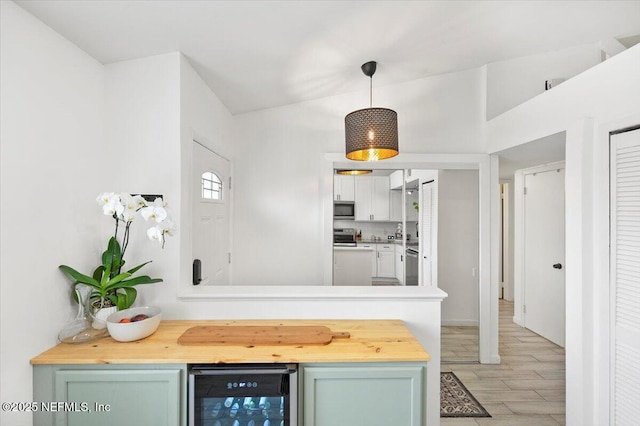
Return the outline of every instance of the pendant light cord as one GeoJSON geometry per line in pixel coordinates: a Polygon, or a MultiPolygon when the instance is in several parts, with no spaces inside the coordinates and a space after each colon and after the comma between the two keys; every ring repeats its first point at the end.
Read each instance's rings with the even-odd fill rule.
{"type": "Polygon", "coordinates": [[[370,108],[372,108],[372,75],[370,78],[370,108]]]}

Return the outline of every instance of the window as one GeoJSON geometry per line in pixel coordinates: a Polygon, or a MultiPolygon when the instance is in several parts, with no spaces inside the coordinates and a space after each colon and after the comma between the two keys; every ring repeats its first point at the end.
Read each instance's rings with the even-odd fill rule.
{"type": "Polygon", "coordinates": [[[202,174],[202,199],[215,200],[222,200],[222,182],[219,176],[212,172],[206,172],[202,174]]]}

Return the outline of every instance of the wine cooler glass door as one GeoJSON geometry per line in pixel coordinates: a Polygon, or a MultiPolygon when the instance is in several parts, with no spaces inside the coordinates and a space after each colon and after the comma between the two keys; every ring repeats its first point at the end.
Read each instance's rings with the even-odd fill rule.
{"type": "Polygon", "coordinates": [[[223,368],[211,366],[192,366],[189,375],[189,426],[297,426],[297,373],[295,367],[287,366],[276,367],[272,366],[257,368],[253,366],[244,368],[237,366],[223,368]]]}

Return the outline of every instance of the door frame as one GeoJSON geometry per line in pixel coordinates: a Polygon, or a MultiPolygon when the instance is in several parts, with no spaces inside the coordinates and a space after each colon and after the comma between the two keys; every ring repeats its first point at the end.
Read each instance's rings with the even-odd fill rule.
{"type": "MultiPolygon", "coordinates": [[[[515,171],[514,178],[514,256],[513,262],[514,276],[514,311],[513,322],[525,328],[524,300],[525,290],[525,231],[524,227],[525,217],[525,201],[524,192],[526,175],[556,170],[560,168],[566,169],[565,161],[554,162],[515,171]]],[[[565,228],[565,240],[566,238],[566,226],[565,228]]]]}
{"type": "MultiPolygon", "coordinates": [[[[499,195],[498,177],[499,160],[497,154],[428,154],[404,153],[387,160],[367,163],[366,169],[478,169],[479,213],[479,263],[479,361],[484,364],[500,364],[498,345],[498,318],[499,314],[498,285],[499,225],[498,203],[499,195]]],[[[347,168],[362,167],[361,165],[353,166],[356,162],[345,159],[344,153],[330,153],[323,155],[321,166],[322,183],[323,227],[322,233],[324,254],[323,258],[324,282],[325,286],[331,286],[332,269],[333,191],[333,170],[337,168],[347,168]]]]}

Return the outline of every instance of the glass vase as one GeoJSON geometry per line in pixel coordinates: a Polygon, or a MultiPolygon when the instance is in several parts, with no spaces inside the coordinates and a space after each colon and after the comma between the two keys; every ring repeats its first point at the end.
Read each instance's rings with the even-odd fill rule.
{"type": "Polygon", "coordinates": [[[108,330],[104,327],[94,328],[94,319],[90,314],[90,296],[91,288],[83,285],[75,285],[75,291],[78,301],[78,310],[75,319],[65,325],[58,335],[59,341],[63,343],[82,343],[92,341],[108,335],[108,330]]]}

